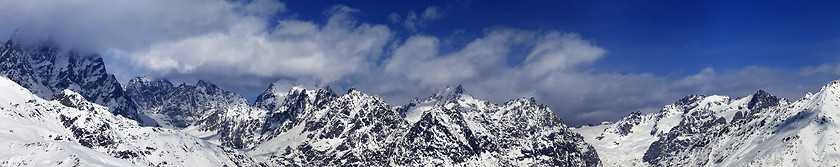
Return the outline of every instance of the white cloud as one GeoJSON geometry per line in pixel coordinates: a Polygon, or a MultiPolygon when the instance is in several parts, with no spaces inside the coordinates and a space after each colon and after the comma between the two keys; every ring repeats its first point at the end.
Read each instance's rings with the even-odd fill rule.
{"type": "Polygon", "coordinates": [[[492,31],[484,37],[473,41],[466,45],[466,47],[459,51],[442,55],[438,55],[440,42],[437,38],[426,36],[415,36],[411,37],[402,45],[396,48],[391,58],[385,62],[385,73],[397,76],[403,76],[412,81],[416,81],[422,86],[438,86],[461,82],[478,77],[485,77],[486,74],[494,72],[503,65],[510,49],[510,45],[520,36],[524,35],[524,32],[513,30],[492,31]]]}
{"type": "Polygon", "coordinates": [[[391,36],[389,28],[385,26],[365,24],[355,25],[348,12],[352,12],[356,9],[341,6],[333,8],[332,15],[326,25],[320,27],[315,23],[297,20],[281,20],[275,30],[264,32],[265,22],[257,19],[246,19],[234,24],[229,31],[190,37],[172,41],[163,41],[152,44],[148,51],[132,53],[126,52],[116,52],[137,65],[147,67],[167,75],[171,73],[211,73],[219,75],[273,78],[279,77],[306,78],[328,83],[370,68],[372,60],[377,59],[382,53],[382,49],[391,36]]]}
{"type": "Polygon", "coordinates": [[[251,5],[223,0],[183,0],[179,1],[157,0],[130,1],[92,0],[62,1],[58,0],[28,0],[26,1],[0,1],[0,28],[5,30],[16,28],[22,30],[19,38],[34,42],[49,39],[60,45],[84,50],[99,51],[105,51],[111,48],[136,49],[146,47],[151,43],[161,40],[169,40],[227,30],[230,24],[249,17],[262,17],[270,13],[284,10],[283,4],[269,0],[254,0],[251,5]]]}
{"type": "Polygon", "coordinates": [[[549,32],[542,36],[533,50],[527,57],[524,64],[533,75],[541,75],[551,71],[562,70],[576,66],[590,64],[603,56],[606,51],[602,48],[596,47],[588,41],[582,40],[580,34],[570,33],[563,34],[558,32],[549,32]]]}
{"type": "Polygon", "coordinates": [[[491,31],[483,37],[472,41],[460,50],[450,53],[439,53],[440,42],[437,38],[428,36],[415,36],[411,37],[393,51],[393,55],[385,63],[385,73],[393,75],[401,75],[410,81],[416,81],[422,86],[438,86],[492,77],[508,77],[507,74],[522,75],[527,75],[529,80],[535,80],[550,72],[566,70],[582,65],[590,64],[602,56],[606,51],[594,45],[590,42],[582,39],[579,34],[554,32],[539,33],[512,29],[500,29],[491,31]],[[534,45],[524,62],[518,64],[522,67],[510,67],[506,65],[509,57],[514,56],[510,50],[524,43],[528,45],[534,45]]]}

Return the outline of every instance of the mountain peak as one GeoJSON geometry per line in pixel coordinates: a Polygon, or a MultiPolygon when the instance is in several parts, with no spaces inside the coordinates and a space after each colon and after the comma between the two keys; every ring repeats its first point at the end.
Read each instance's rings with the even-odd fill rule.
{"type": "Polygon", "coordinates": [[[215,85],[214,84],[203,80],[199,80],[196,85],[197,86],[209,88],[213,88],[217,86],[215,85]]]}
{"type": "Polygon", "coordinates": [[[696,102],[705,98],[705,97],[706,96],[702,95],[692,94],[694,95],[689,95],[682,98],[678,101],[675,103],[678,105],[687,105],[696,102]]]}
{"type": "Polygon", "coordinates": [[[468,94],[466,90],[464,89],[462,85],[459,84],[458,86],[454,87],[449,86],[444,89],[445,90],[440,91],[433,96],[432,98],[441,99],[448,99],[459,98],[462,96],[460,95],[468,94]]]}
{"type": "Polygon", "coordinates": [[[762,89],[760,89],[753,95],[770,95],[762,89]]]}
{"type": "Polygon", "coordinates": [[[466,93],[466,91],[460,83],[455,89],[454,92],[456,94],[462,94],[466,93]]]}
{"type": "Polygon", "coordinates": [[[75,92],[68,89],[64,89],[54,96],[52,100],[57,101],[63,105],[69,107],[78,107],[81,103],[86,101],[85,98],[81,95],[75,92]]]}
{"type": "Polygon", "coordinates": [[[275,90],[276,88],[275,84],[274,83],[270,83],[270,84],[266,90],[269,91],[275,90]]]}
{"type": "Polygon", "coordinates": [[[822,87],[821,92],[823,91],[830,90],[840,89],[840,80],[836,80],[834,81],[833,81],[826,85],[822,87]]]}
{"type": "Polygon", "coordinates": [[[825,102],[835,103],[831,101],[835,101],[839,96],[840,98],[840,80],[836,80],[829,83],[822,87],[820,91],[812,95],[810,94],[806,95],[806,97],[814,96],[815,97],[823,99],[821,100],[825,102]]]}

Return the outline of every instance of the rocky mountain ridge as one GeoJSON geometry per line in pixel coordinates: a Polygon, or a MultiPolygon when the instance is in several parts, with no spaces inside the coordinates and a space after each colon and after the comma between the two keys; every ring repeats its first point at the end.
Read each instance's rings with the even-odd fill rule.
{"type": "Polygon", "coordinates": [[[840,95],[840,81],[833,81],[814,94],[809,93],[795,102],[776,97],[762,90],[748,96],[734,99],[726,96],[709,96],[695,95],[687,96],[657,112],[643,115],[636,112],[612,124],[582,127],[574,130],[585,136],[587,142],[592,144],[603,156],[629,155],[612,159],[603,159],[605,166],[672,166],[677,165],[702,166],[829,166],[838,164],[833,155],[840,155],[840,151],[833,149],[837,144],[835,134],[840,134],[840,130],[834,126],[836,118],[840,115],[840,95]]]}

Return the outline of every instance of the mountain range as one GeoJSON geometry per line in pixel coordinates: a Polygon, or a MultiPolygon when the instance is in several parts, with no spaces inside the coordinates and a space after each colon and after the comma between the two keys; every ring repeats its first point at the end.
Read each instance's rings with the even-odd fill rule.
{"type": "Polygon", "coordinates": [[[311,87],[287,81],[273,83],[251,104],[240,95],[203,80],[191,85],[185,83],[175,84],[165,79],[138,77],[123,85],[107,72],[102,57],[48,45],[26,47],[8,40],[0,48],[0,146],[9,150],[0,154],[0,166],[829,166],[840,164],[840,153],[837,149],[840,132],[837,122],[840,117],[840,81],[831,82],[816,93],[810,93],[795,101],[776,97],[760,89],[752,95],[735,98],[717,95],[688,95],[654,113],[633,112],[619,120],[590,126],[569,127],[550,109],[533,98],[520,98],[497,104],[474,97],[462,86],[448,87],[423,98],[415,98],[406,104],[392,105],[378,97],[352,88],[343,93],[337,93],[329,87],[311,87]]]}
{"type": "Polygon", "coordinates": [[[582,136],[573,132],[549,109],[532,98],[515,99],[502,104],[475,99],[460,86],[447,88],[427,98],[416,99],[406,105],[393,106],[376,96],[352,89],[343,94],[336,93],[328,87],[311,88],[291,83],[274,83],[251,105],[241,96],[205,81],[193,85],[181,84],[177,86],[166,80],[141,77],[133,79],[123,87],[105,70],[103,60],[96,54],[84,55],[50,46],[24,47],[9,40],[0,49],[0,75],[7,79],[0,80],[0,86],[10,91],[0,98],[5,117],[0,118],[9,128],[3,144],[20,151],[0,155],[4,166],[80,165],[157,166],[291,166],[525,166],[596,166],[601,162],[594,148],[585,142],[582,136]],[[35,132],[33,134],[18,135],[22,132],[35,132]]]}

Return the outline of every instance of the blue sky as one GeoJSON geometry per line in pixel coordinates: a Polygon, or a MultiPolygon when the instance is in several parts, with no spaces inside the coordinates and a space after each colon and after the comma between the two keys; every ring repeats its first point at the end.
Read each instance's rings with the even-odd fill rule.
{"type": "Polygon", "coordinates": [[[65,47],[101,53],[108,64],[107,68],[123,82],[135,76],[148,76],[193,84],[201,78],[240,93],[251,101],[272,82],[295,82],[312,88],[327,85],[342,90],[354,87],[367,93],[379,95],[393,105],[400,105],[415,97],[426,97],[446,87],[461,84],[474,96],[500,102],[516,98],[533,96],[550,107],[571,126],[617,119],[636,110],[652,113],[688,94],[719,94],[742,98],[760,89],[794,100],[809,92],[819,91],[822,85],[840,77],[840,1],[517,1],[285,1],[263,0],[240,1],[208,0],[114,2],[105,0],[59,1],[0,1],[0,33],[19,28],[21,39],[37,42],[48,39],[65,47]]]}
{"type": "MultiPolygon", "coordinates": [[[[326,20],[322,10],[336,4],[344,4],[362,10],[356,17],[367,22],[388,23],[388,15],[392,13],[403,14],[406,10],[421,11],[430,6],[442,7],[446,16],[429,24],[416,32],[446,38],[457,32],[464,32],[453,38],[473,39],[479,36],[485,28],[497,26],[533,30],[556,30],[579,33],[598,45],[610,51],[605,58],[597,62],[596,70],[611,72],[652,72],[657,74],[681,76],[710,67],[723,70],[740,68],[751,65],[776,67],[786,70],[796,70],[804,66],[840,61],[840,56],[836,56],[840,34],[840,1],[815,1],[791,3],[787,1],[741,1],[737,2],[725,1],[530,1],[512,3],[508,1],[475,1],[463,2],[441,1],[329,1],[317,0],[286,2],[287,7],[305,20],[326,20]]],[[[409,35],[414,33],[398,28],[398,35],[409,35]]]]}

